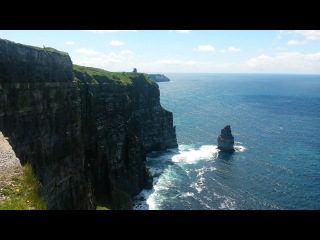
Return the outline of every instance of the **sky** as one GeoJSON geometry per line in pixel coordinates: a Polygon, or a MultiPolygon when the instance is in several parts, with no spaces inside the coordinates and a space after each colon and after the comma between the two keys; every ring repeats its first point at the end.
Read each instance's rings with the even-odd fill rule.
{"type": "Polygon", "coordinates": [[[131,71],[136,67],[138,72],[153,73],[284,73],[307,74],[320,74],[320,30],[314,30],[44,30],[0,30],[0,38],[23,44],[41,47],[52,47],[69,54],[73,63],[85,66],[101,68],[110,71],[131,71]]]}

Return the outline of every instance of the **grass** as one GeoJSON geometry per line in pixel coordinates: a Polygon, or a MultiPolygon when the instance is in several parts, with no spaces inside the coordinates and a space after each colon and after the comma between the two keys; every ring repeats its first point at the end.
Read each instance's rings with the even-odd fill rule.
{"type": "Polygon", "coordinates": [[[110,209],[104,206],[98,206],[97,205],[96,210],[110,210],[110,209]]]}
{"type": "Polygon", "coordinates": [[[110,72],[102,69],[90,67],[86,67],[73,64],[74,76],[74,81],[83,83],[100,84],[113,84],[130,85],[133,83],[132,82],[128,77],[127,75],[122,73],[116,72],[110,72]]]}
{"type": "Polygon", "coordinates": [[[44,47],[46,48],[41,48],[38,50],[43,50],[50,54],[55,53],[59,54],[63,56],[68,56],[70,55],[66,52],[60,51],[56,49],[49,47],[44,47]]]}
{"type": "Polygon", "coordinates": [[[5,186],[2,186],[2,194],[8,198],[1,203],[0,204],[0,210],[43,210],[47,209],[45,201],[39,196],[38,192],[40,185],[33,172],[32,168],[30,164],[26,164],[25,166],[21,167],[21,174],[16,175],[11,179],[11,183],[5,186]]]}
{"type": "Polygon", "coordinates": [[[76,82],[90,84],[107,84],[128,85],[132,85],[134,80],[135,81],[146,82],[149,84],[153,85],[155,84],[150,78],[148,74],[128,72],[110,72],[102,69],[90,67],[86,67],[73,64],[73,68],[74,76],[74,81],[76,82]]]}
{"type": "Polygon", "coordinates": [[[103,198],[99,197],[101,198],[96,199],[97,203],[96,210],[111,210],[113,209],[112,204],[110,200],[110,199],[105,198],[105,197],[103,198]]]}
{"type": "Polygon", "coordinates": [[[4,39],[1,39],[0,37],[0,41],[6,42],[7,44],[11,44],[19,46],[32,48],[40,51],[44,51],[47,55],[48,54],[56,53],[66,57],[67,56],[69,56],[69,54],[65,52],[61,51],[58,50],[50,47],[43,47],[43,48],[35,46],[26,45],[18,43],[16,43],[13,41],[8,40],[4,39]]]}
{"type": "Polygon", "coordinates": [[[66,52],[60,51],[56,49],[49,47],[42,47],[44,48],[33,46],[27,45],[23,45],[29,47],[30,47],[37,50],[42,51],[43,51],[47,54],[51,54],[55,53],[61,55],[65,57],[69,56],[70,55],[66,52]]]}

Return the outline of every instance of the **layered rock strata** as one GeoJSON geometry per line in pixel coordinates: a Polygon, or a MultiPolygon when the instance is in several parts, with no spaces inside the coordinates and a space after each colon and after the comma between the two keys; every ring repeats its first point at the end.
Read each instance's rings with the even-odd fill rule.
{"type": "Polygon", "coordinates": [[[152,177],[145,165],[147,152],[177,147],[177,142],[172,113],[162,108],[160,104],[160,94],[158,86],[146,74],[134,73],[113,73],[98,69],[73,65],[68,54],[51,48],[40,48],[18,44],[0,39],[0,130],[7,138],[22,164],[30,162],[42,184],[41,194],[47,202],[49,209],[95,209],[96,200],[105,199],[111,201],[115,209],[132,209],[131,198],[144,188],[152,188],[152,177]]]}

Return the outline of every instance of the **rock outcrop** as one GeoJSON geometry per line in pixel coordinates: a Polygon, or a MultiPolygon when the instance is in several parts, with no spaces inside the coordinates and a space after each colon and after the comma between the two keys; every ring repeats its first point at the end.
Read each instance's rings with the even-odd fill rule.
{"type": "Polygon", "coordinates": [[[95,209],[96,199],[108,199],[116,209],[132,209],[131,198],[144,188],[152,188],[152,177],[145,165],[146,158],[145,154],[150,151],[177,147],[176,133],[173,124],[172,113],[161,107],[159,88],[146,74],[134,73],[113,73],[98,69],[73,65],[68,54],[49,48],[40,48],[23,45],[0,39],[0,129],[7,138],[22,164],[30,162],[42,185],[41,194],[46,201],[49,209],[95,209]]]}
{"type": "Polygon", "coordinates": [[[234,152],[234,138],[232,135],[230,125],[228,125],[221,129],[221,134],[218,138],[217,140],[218,142],[218,149],[225,152],[234,152]]]}

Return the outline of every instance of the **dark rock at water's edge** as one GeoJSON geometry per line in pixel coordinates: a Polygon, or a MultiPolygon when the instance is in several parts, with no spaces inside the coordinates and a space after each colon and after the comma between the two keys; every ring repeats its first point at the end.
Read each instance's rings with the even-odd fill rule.
{"type": "Polygon", "coordinates": [[[220,160],[227,161],[231,161],[233,158],[233,151],[219,151],[218,154],[218,159],[220,160]]]}
{"type": "Polygon", "coordinates": [[[149,74],[150,77],[153,81],[158,82],[169,82],[170,80],[169,78],[162,74],[149,74]]]}
{"type": "Polygon", "coordinates": [[[132,209],[132,197],[136,195],[144,188],[152,189],[152,176],[146,166],[146,153],[154,151],[178,147],[172,112],[163,109],[160,103],[159,87],[147,74],[137,73],[114,73],[95,68],[73,65],[68,54],[51,48],[41,48],[23,45],[0,39],[0,130],[7,137],[17,156],[23,164],[30,163],[42,185],[40,193],[46,201],[49,209],[95,209],[97,199],[109,199],[114,209],[132,209]]]}
{"type": "Polygon", "coordinates": [[[217,140],[218,142],[218,149],[225,152],[234,152],[234,138],[231,132],[231,129],[229,124],[222,129],[221,130],[221,134],[218,138],[217,140]]]}

